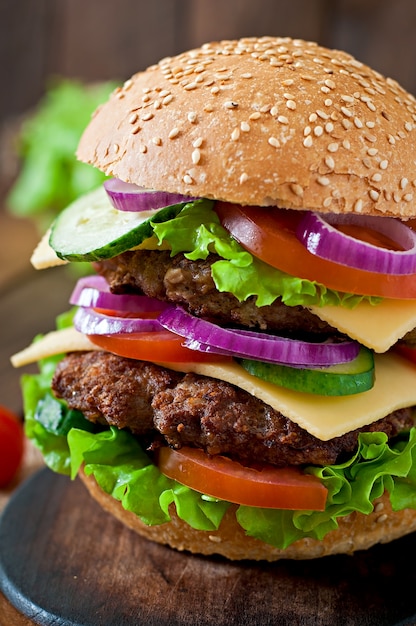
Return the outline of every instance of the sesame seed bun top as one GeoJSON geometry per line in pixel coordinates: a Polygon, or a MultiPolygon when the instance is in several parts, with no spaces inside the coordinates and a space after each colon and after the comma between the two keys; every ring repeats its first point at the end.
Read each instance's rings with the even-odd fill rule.
{"type": "Polygon", "coordinates": [[[108,102],[96,111],[80,142],[78,157],[115,177],[150,188],[241,203],[336,212],[391,215],[406,218],[416,214],[416,100],[394,81],[385,77],[341,51],[327,49],[314,43],[286,38],[263,37],[210,43],[172,58],[166,58],[145,71],[136,74],[112,94],[108,102]]]}

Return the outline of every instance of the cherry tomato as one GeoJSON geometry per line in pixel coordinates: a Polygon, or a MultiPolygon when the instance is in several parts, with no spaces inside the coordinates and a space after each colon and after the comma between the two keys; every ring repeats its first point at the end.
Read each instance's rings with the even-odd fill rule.
{"type": "Polygon", "coordinates": [[[89,339],[96,345],[112,353],[125,357],[140,360],[147,360],[157,362],[230,362],[232,357],[227,357],[199,352],[182,346],[183,338],[169,331],[156,331],[154,332],[148,332],[108,335],[89,335],[89,339]]]}
{"type": "MultiPolygon", "coordinates": [[[[318,282],[332,289],[348,293],[398,299],[416,299],[416,274],[402,275],[384,274],[352,268],[320,258],[310,253],[297,238],[296,229],[302,217],[302,211],[271,208],[251,207],[222,202],[217,202],[215,209],[223,225],[239,243],[255,256],[272,266],[294,276],[318,282]]],[[[384,245],[381,241],[377,245],[384,245]]],[[[367,236],[361,237],[366,240],[367,236]]]]}
{"type": "Polygon", "coordinates": [[[184,447],[179,450],[173,450],[167,447],[161,447],[157,454],[158,467],[163,474],[197,491],[216,498],[243,505],[266,508],[297,510],[325,510],[327,490],[317,478],[303,473],[295,467],[279,468],[268,465],[258,469],[244,466],[223,456],[209,456],[199,449],[184,447]]]}
{"type": "Polygon", "coordinates": [[[6,487],[11,482],[20,466],[22,460],[24,447],[24,436],[23,427],[18,417],[11,411],[4,406],[0,406],[0,488],[6,487]]]}

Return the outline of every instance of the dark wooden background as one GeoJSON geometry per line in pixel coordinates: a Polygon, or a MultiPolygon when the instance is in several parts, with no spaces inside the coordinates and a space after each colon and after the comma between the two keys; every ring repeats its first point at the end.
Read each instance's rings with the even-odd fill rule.
{"type": "Polygon", "coordinates": [[[316,40],[325,45],[344,48],[388,76],[393,76],[412,92],[416,92],[416,2],[411,0],[35,0],[0,0],[0,121],[32,106],[43,92],[46,82],[51,75],[75,77],[87,80],[108,79],[126,79],[130,74],[155,62],[164,56],[172,55],[211,40],[253,35],[273,35],[290,36],[316,40]]]}

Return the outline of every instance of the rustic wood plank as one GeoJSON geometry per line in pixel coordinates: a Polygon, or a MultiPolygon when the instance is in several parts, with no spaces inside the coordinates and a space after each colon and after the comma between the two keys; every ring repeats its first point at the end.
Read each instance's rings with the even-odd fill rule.
{"type": "Polygon", "coordinates": [[[362,61],[368,64],[382,73],[395,79],[411,92],[416,94],[416,75],[414,69],[415,44],[416,4],[413,0],[364,0],[335,0],[327,6],[331,16],[332,28],[328,34],[330,44],[350,52],[362,61]]]}
{"type": "Polygon", "coordinates": [[[265,35],[282,36],[289,36],[314,40],[321,39],[322,34],[321,29],[323,10],[326,3],[322,0],[293,0],[289,3],[276,2],[276,0],[246,0],[234,1],[212,0],[208,3],[203,0],[195,0],[190,4],[189,27],[191,45],[200,45],[206,41],[235,38],[246,36],[261,36],[265,35]]]}
{"type": "Polygon", "coordinates": [[[0,588],[20,611],[45,626],[135,626],[140,623],[149,626],[265,626],[269,624],[315,626],[390,626],[414,622],[416,607],[413,590],[416,580],[415,571],[408,567],[408,554],[414,553],[416,535],[351,556],[329,557],[313,561],[299,562],[282,561],[274,564],[246,562],[229,562],[220,558],[207,558],[178,552],[140,538],[109,516],[92,501],[81,483],[43,470],[31,478],[17,493],[0,521],[0,588]]]}

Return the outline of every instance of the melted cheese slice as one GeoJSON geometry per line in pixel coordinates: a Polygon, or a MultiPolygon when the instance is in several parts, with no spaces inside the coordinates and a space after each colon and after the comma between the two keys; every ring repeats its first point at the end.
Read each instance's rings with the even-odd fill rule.
{"type": "Polygon", "coordinates": [[[416,327],[416,300],[390,300],[386,299],[376,305],[372,305],[365,301],[361,302],[354,310],[335,306],[317,307],[313,306],[308,307],[312,313],[347,335],[379,353],[386,351],[408,332],[416,327]]]}
{"type": "Polygon", "coordinates": [[[44,235],[33,252],[30,260],[33,267],[39,270],[61,265],[66,265],[68,261],[59,258],[49,243],[50,228],[44,235]]]}
{"type": "MultiPolygon", "coordinates": [[[[184,372],[193,372],[226,381],[250,393],[265,402],[319,439],[328,440],[371,423],[398,409],[416,405],[416,366],[396,354],[389,353],[375,356],[376,379],[374,387],[369,391],[355,395],[338,397],[322,396],[297,392],[265,382],[251,375],[236,363],[224,364],[180,363],[159,363],[165,367],[184,372]]],[[[30,363],[45,357],[70,351],[98,349],[83,335],[72,328],[61,331],[54,331],[14,356],[11,361],[16,367],[30,363]]]]}

